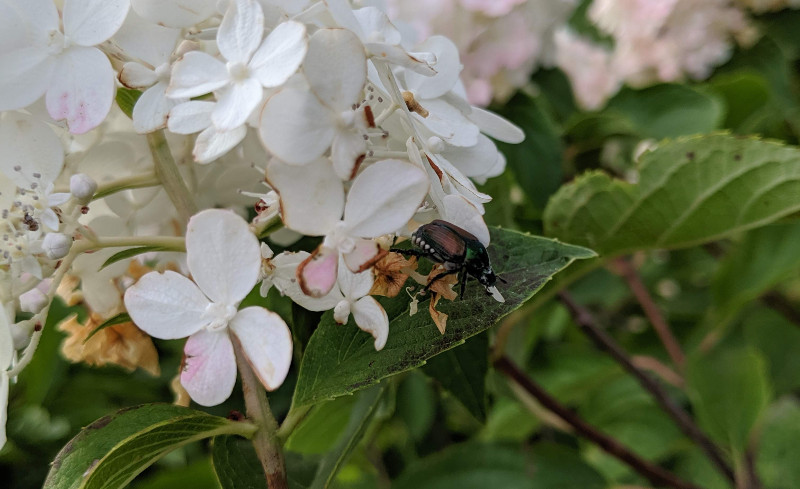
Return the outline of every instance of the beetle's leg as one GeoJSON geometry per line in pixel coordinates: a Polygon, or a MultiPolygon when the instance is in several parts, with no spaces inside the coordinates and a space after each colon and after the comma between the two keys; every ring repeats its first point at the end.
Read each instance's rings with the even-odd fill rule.
{"type": "Polygon", "coordinates": [[[451,270],[442,272],[437,275],[431,280],[428,283],[423,289],[423,293],[426,293],[434,283],[440,279],[452,274],[457,273],[460,271],[457,269],[455,270],[451,270]]]}
{"type": "Polygon", "coordinates": [[[390,252],[400,253],[405,256],[411,256],[422,257],[427,256],[427,253],[422,251],[409,249],[390,248],[390,252]]]}
{"type": "Polygon", "coordinates": [[[468,276],[466,269],[462,269],[460,280],[460,300],[463,300],[464,292],[465,294],[467,280],[468,276]]]}
{"type": "Polygon", "coordinates": [[[508,283],[506,279],[503,278],[498,275],[497,274],[497,279],[503,283],[503,284],[507,284],[508,283]]]}

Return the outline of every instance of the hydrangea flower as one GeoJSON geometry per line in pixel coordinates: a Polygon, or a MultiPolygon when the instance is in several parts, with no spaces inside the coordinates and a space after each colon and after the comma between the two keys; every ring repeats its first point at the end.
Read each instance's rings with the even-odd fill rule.
{"type": "Polygon", "coordinates": [[[261,270],[261,256],[259,243],[244,220],[230,211],[212,209],[199,212],[189,220],[186,236],[187,266],[195,282],[172,271],[148,273],[126,291],[124,301],[129,314],[139,328],[156,338],[173,339],[188,337],[184,350],[185,364],[180,381],[195,402],[207,406],[219,404],[229,397],[235,384],[236,370],[233,341],[239,341],[247,360],[266,389],[273,390],[280,386],[288,372],[292,356],[291,334],[285,322],[275,313],[256,306],[237,310],[238,305],[257,283],[261,270]]]}
{"type": "Polygon", "coordinates": [[[10,367],[13,360],[14,352],[13,339],[11,333],[9,320],[4,307],[0,304],[0,407],[0,450],[6,442],[6,431],[7,411],[9,388],[9,379],[7,372],[10,367]]]}

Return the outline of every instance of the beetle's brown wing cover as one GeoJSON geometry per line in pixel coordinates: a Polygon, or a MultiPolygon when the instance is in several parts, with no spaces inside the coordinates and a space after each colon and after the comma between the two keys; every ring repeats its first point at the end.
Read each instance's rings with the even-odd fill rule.
{"type": "Polygon", "coordinates": [[[431,223],[422,226],[418,233],[432,248],[443,261],[453,261],[457,262],[462,261],[466,254],[466,244],[463,236],[461,232],[466,233],[466,237],[471,237],[472,235],[458,227],[444,221],[436,220],[431,223]]]}

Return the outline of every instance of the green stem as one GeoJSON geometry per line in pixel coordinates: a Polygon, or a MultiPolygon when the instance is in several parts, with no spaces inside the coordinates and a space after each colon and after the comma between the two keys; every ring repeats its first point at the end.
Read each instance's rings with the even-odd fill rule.
{"type": "Polygon", "coordinates": [[[259,428],[252,440],[257,455],[262,465],[267,481],[267,486],[271,489],[288,489],[284,459],[280,441],[277,434],[278,425],[270,409],[266,394],[261,384],[244,355],[242,347],[237,338],[232,337],[237,365],[240,373],[247,415],[259,428]]]}
{"type": "Polygon", "coordinates": [[[82,247],[87,249],[85,250],[102,248],[121,247],[156,246],[171,251],[185,251],[185,241],[183,237],[153,236],[133,236],[131,237],[104,237],[89,241],[82,247]]]}
{"type": "Polygon", "coordinates": [[[296,409],[292,407],[277,432],[278,437],[285,442],[299,424],[303,421],[310,410],[312,406],[304,406],[296,409]]]}
{"type": "Polygon", "coordinates": [[[125,177],[100,185],[91,200],[95,200],[102,198],[120,191],[132,189],[150,187],[159,185],[161,182],[154,172],[148,172],[148,173],[133,175],[125,177]]]}
{"type": "Polygon", "coordinates": [[[147,133],[147,139],[155,166],[155,172],[183,222],[188,222],[189,218],[198,211],[197,207],[181,175],[167,143],[163,130],[147,133]]]}

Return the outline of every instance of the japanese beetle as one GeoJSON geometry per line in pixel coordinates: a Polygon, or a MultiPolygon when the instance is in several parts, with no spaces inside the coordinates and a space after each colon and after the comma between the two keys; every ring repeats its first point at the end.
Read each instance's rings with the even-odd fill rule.
{"type": "Polygon", "coordinates": [[[434,283],[445,276],[458,273],[460,285],[460,297],[463,298],[468,276],[475,277],[485,288],[488,295],[492,295],[499,303],[505,300],[495,286],[497,280],[506,282],[495,274],[491,266],[486,248],[473,234],[451,223],[441,220],[436,220],[421,226],[413,232],[411,240],[417,249],[407,250],[392,247],[391,251],[403,254],[427,258],[444,266],[444,271],[435,276],[424,289],[427,290],[434,283]]]}

